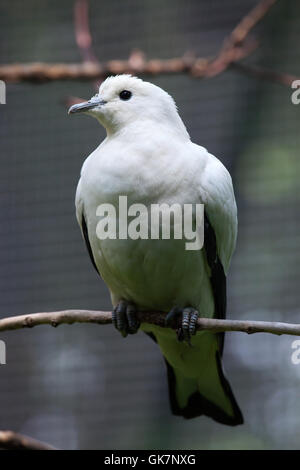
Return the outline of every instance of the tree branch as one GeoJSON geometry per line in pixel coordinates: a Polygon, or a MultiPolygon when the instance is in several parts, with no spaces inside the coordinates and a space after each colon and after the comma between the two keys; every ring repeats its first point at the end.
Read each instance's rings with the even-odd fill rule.
{"type": "Polygon", "coordinates": [[[55,448],[46,443],[42,442],[21,434],[15,433],[11,431],[0,431],[0,449],[3,450],[55,450],[55,448]]]}
{"type": "Polygon", "coordinates": [[[89,2],[86,0],[76,0],[74,6],[74,25],[75,37],[78,48],[81,53],[84,62],[89,62],[98,63],[98,60],[93,50],[92,45],[92,36],[90,31],[89,22],[89,16],[88,12],[89,8],[89,2]]]}
{"type": "Polygon", "coordinates": [[[299,77],[289,74],[277,72],[266,68],[254,65],[250,65],[245,63],[237,62],[231,64],[232,68],[248,76],[258,79],[276,83],[286,86],[290,87],[295,80],[299,80],[299,77]]]}
{"type": "Polygon", "coordinates": [[[269,11],[274,4],[275,4],[277,0],[262,0],[245,16],[241,20],[231,33],[227,41],[224,45],[226,47],[231,47],[232,45],[236,45],[244,41],[249,33],[262,19],[269,11]]]}
{"type": "Polygon", "coordinates": [[[212,77],[217,75],[227,69],[230,65],[247,56],[256,48],[258,42],[252,42],[247,48],[247,44],[243,44],[251,31],[262,19],[266,15],[277,0],[261,0],[249,13],[245,15],[224,41],[217,56],[210,64],[209,68],[206,73],[206,77],[212,77]]]}
{"type": "MultiPolygon", "coordinates": [[[[110,75],[129,73],[143,75],[156,75],[185,73],[190,74],[196,77],[205,77],[210,69],[210,61],[206,58],[190,58],[187,54],[182,57],[174,58],[163,60],[158,59],[144,60],[136,68],[132,60],[112,60],[105,63],[100,63],[88,62],[69,64],[61,63],[42,63],[14,64],[0,65],[0,79],[5,81],[6,83],[24,81],[35,82],[39,82],[61,80],[92,80],[106,77],[110,75]]],[[[239,59],[247,55],[241,47],[238,54],[237,50],[235,59],[239,59]]],[[[143,56],[142,51],[139,55],[143,56]]]]}
{"type": "Polygon", "coordinates": [[[233,65],[235,71],[260,79],[264,79],[290,86],[291,78],[298,79],[291,75],[279,73],[266,69],[262,70],[255,66],[240,64],[240,60],[250,55],[258,45],[257,41],[248,39],[249,33],[268,12],[277,0],[261,0],[238,24],[224,41],[215,58],[195,57],[189,52],[180,57],[162,60],[158,59],[146,60],[143,52],[135,49],[127,60],[113,60],[103,63],[99,62],[92,48],[92,36],[90,30],[88,16],[88,0],[76,0],[74,7],[74,25],[76,42],[83,58],[83,63],[70,64],[66,63],[37,63],[0,65],[0,77],[5,83],[23,81],[38,82],[60,80],[92,80],[103,79],[110,75],[128,73],[142,75],[156,75],[185,73],[197,78],[211,78],[223,72],[233,65]]]}
{"type": "MultiPolygon", "coordinates": [[[[37,313],[9,317],[0,319],[0,332],[25,328],[30,328],[40,325],[49,325],[56,327],[62,324],[84,323],[101,324],[112,324],[112,316],[110,311],[69,310],[62,311],[37,313]]],[[[220,332],[243,332],[249,334],[262,332],[278,335],[286,334],[289,335],[300,336],[300,324],[295,324],[280,322],[252,321],[244,320],[226,320],[203,318],[199,318],[197,322],[197,331],[207,330],[215,333],[220,332]]],[[[161,327],[165,327],[165,319],[166,313],[156,312],[139,312],[138,317],[141,322],[153,324],[161,327]]],[[[180,325],[175,321],[171,328],[176,329],[180,325]]]]}

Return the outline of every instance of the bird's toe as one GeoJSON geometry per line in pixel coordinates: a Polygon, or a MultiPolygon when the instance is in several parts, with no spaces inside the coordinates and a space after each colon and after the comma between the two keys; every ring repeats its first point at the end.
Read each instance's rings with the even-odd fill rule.
{"type": "Polygon", "coordinates": [[[120,332],[123,337],[125,337],[129,334],[133,334],[137,332],[139,328],[140,323],[137,317],[135,305],[131,303],[121,300],[116,306],[113,310],[112,315],[112,322],[116,329],[120,332]]]}
{"type": "Polygon", "coordinates": [[[174,326],[174,322],[176,321],[177,317],[181,315],[181,321],[177,329],[177,335],[178,341],[186,341],[191,346],[191,336],[196,335],[196,330],[197,320],[199,317],[198,311],[191,307],[187,307],[183,309],[177,308],[179,307],[174,307],[167,315],[165,321],[166,326],[170,326],[170,327],[174,326]]]}
{"type": "Polygon", "coordinates": [[[189,333],[191,336],[196,334],[197,328],[196,330],[197,325],[197,321],[199,317],[199,313],[197,310],[193,310],[191,313],[190,317],[189,328],[189,333]]]}
{"type": "Polygon", "coordinates": [[[136,334],[140,326],[140,322],[138,319],[137,314],[137,310],[135,305],[131,303],[128,303],[126,309],[126,313],[128,325],[128,333],[130,334],[136,334]]]}

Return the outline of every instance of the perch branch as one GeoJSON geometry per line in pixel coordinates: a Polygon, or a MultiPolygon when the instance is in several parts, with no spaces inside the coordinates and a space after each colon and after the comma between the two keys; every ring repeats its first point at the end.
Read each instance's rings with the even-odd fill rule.
{"type": "MultiPolygon", "coordinates": [[[[36,313],[9,317],[0,319],[0,332],[24,328],[29,328],[40,325],[50,325],[54,327],[63,324],[83,323],[104,324],[111,324],[112,320],[111,311],[70,310],[63,311],[36,313]]],[[[199,318],[197,322],[197,331],[208,330],[212,332],[242,332],[250,334],[259,332],[268,333],[279,335],[285,334],[289,335],[300,336],[300,324],[293,324],[281,322],[252,321],[240,320],[226,320],[203,318],[199,318]]],[[[138,318],[143,323],[148,323],[157,325],[161,327],[165,327],[165,313],[155,312],[138,312],[138,318]]],[[[175,322],[172,328],[176,329],[179,324],[175,322]]]]}
{"type": "Polygon", "coordinates": [[[0,450],[55,450],[55,448],[43,442],[39,441],[27,436],[9,431],[0,431],[0,450]]]}

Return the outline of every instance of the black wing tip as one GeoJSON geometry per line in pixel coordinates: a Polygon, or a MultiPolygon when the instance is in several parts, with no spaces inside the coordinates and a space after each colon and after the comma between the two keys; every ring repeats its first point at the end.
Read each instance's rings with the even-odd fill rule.
{"type": "Polygon", "coordinates": [[[83,213],[82,215],[82,231],[83,235],[86,245],[87,250],[91,261],[97,273],[100,275],[100,273],[98,270],[93,254],[89,239],[88,231],[86,221],[83,213]]]}

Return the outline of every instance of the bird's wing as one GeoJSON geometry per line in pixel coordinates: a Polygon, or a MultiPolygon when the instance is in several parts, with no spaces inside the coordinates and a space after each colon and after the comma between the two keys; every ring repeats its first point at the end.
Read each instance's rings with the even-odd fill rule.
{"type": "MultiPolygon", "coordinates": [[[[204,171],[201,176],[200,187],[201,192],[200,197],[204,205],[205,218],[204,223],[204,248],[206,253],[206,257],[210,270],[210,279],[214,300],[214,316],[217,318],[226,318],[226,275],[235,246],[237,234],[237,212],[231,177],[229,173],[220,161],[211,155],[207,153],[207,162],[204,171]]],[[[224,333],[219,335],[220,345],[220,352],[222,356],[224,340],[224,333]]]]}
{"type": "MultiPolygon", "coordinates": [[[[226,318],[226,305],[227,301],[226,282],[226,275],[235,246],[237,234],[237,212],[231,177],[229,173],[219,160],[210,155],[201,181],[202,195],[202,199],[205,208],[204,233],[204,248],[206,253],[206,257],[210,270],[210,279],[214,300],[214,317],[223,319],[226,318]]],[[[218,334],[220,351],[220,355],[222,356],[224,345],[224,333],[218,334]]]]}
{"type": "Polygon", "coordinates": [[[226,275],[236,243],[237,231],[237,211],[234,193],[230,174],[221,162],[212,155],[207,154],[207,163],[203,172],[200,177],[200,199],[204,204],[206,216],[216,237],[216,245],[217,253],[224,269],[226,275]]]}
{"type": "Polygon", "coordinates": [[[83,203],[81,191],[81,178],[80,178],[77,186],[75,198],[76,217],[81,230],[82,232],[82,221],[83,207],[83,203]]]}
{"type": "MultiPolygon", "coordinates": [[[[159,333],[154,335],[165,357],[167,366],[171,408],[174,414],[189,418],[204,414],[223,424],[236,425],[243,423],[243,418],[230,386],[224,374],[221,360],[224,341],[224,333],[215,334],[208,332],[203,332],[195,338],[195,348],[189,348],[185,345],[176,343],[176,339],[171,337],[167,339],[159,333]],[[185,372],[194,361],[199,367],[199,374],[192,378],[185,372]],[[186,352],[182,349],[186,347],[186,352]]],[[[201,152],[201,158],[206,160],[205,169],[197,174],[200,201],[204,203],[205,219],[204,246],[207,263],[210,269],[210,279],[214,301],[214,312],[216,317],[224,318],[226,313],[226,275],[235,246],[237,233],[237,212],[231,178],[228,172],[219,160],[199,148],[201,152]]]]}
{"type": "Polygon", "coordinates": [[[84,207],[81,195],[81,181],[80,179],[77,187],[75,201],[76,213],[76,217],[81,230],[82,235],[85,242],[88,253],[90,257],[90,259],[96,271],[100,274],[95,261],[92,250],[89,238],[87,223],[84,213],[84,207]]]}

